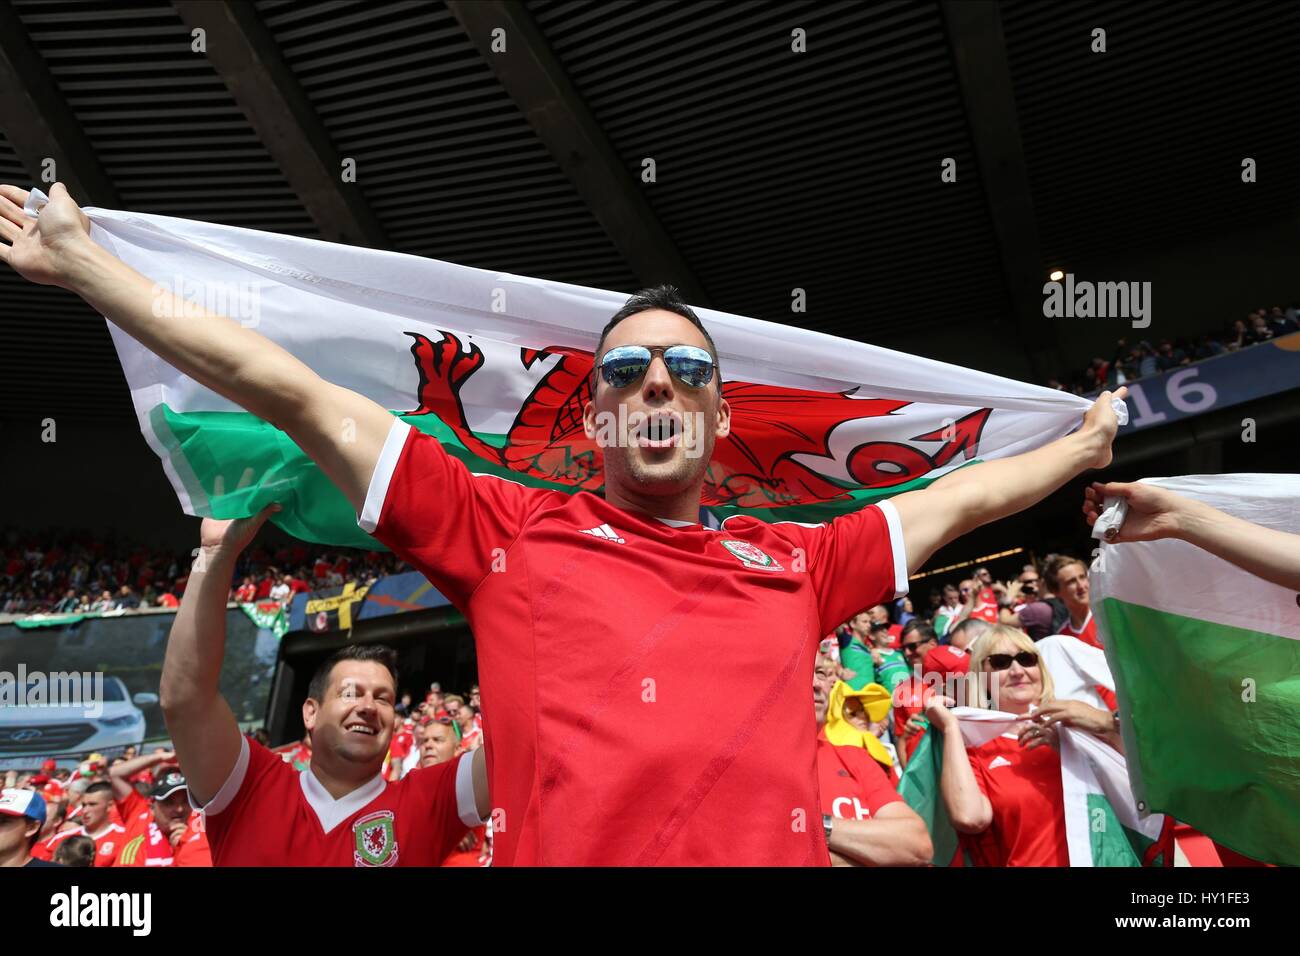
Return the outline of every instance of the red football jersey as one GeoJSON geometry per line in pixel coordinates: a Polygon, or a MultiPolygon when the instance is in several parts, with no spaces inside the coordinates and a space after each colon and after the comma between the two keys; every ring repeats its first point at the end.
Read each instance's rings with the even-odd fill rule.
{"type": "MultiPolygon", "coordinates": [[[[121,823],[109,822],[95,835],[90,834],[83,826],[57,833],[39,845],[42,850],[41,859],[51,860],[60,843],[72,836],[91,836],[95,843],[94,867],[108,867],[113,865],[125,841],[126,829],[121,823]]],[[[32,855],[37,856],[34,848],[32,855]]]]}
{"type": "Polygon", "coordinates": [[[153,824],[153,814],[149,802],[133,789],[122,800],[115,800],[115,806],[124,823],[126,831],[112,865],[117,866],[145,866],[147,861],[150,865],[172,866],[173,858],[170,842],[157,826],[153,824]]]}
{"type": "Polygon", "coordinates": [[[133,790],[121,801],[114,802],[125,823],[126,833],[111,865],[119,867],[170,866],[211,866],[211,855],[202,826],[202,814],[192,813],[179,843],[174,849],[169,838],[154,822],[151,802],[133,790]]]}
{"type": "Polygon", "coordinates": [[[413,771],[398,782],[386,782],[380,777],[335,801],[309,770],[295,771],[276,754],[245,737],[235,768],[216,796],[204,808],[206,830],[215,866],[438,866],[471,827],[479,824],[473,792],[471,757],[413,771]]]}
{"type": "Polygon", "coordinates": [[[817,755],[818,777],[822,804],[821,811],[838,819],[855,820],[869,820],[882,806],[903,800],[894,788],[889,773],[862,747],[834,745],[827,740],[823,732],[819,733],[817,755]]]}
{"type": "Polygon", "coordinates": [[[992,805],[993,817],[989,830],[977,835],[964,835],[962,839],[975,864],[981,866],[1069,866],[1060,757],[1056,750],[1047,745],[1026,750],[1013,735],[1002,735],[977,748],[966,750],[978,785],[992,805]]]}
{"type": "Polygon", "coordinates": [[[592,494],[533,489],[491,475],[475,476],[434,439],[396,420],[375,469],[359,524],[423,574],[467,617],[476,638],[483,701],[506,702],[483,712],[494,815],[494,865],[826,865],[829,860],[821,827],[805,824],[821,816],[816,781],[815,727],[807,692],[820,639],[863,609],[904,595],[908,570],[897,512],[887,501],[817,526],[733,517],[719,530],[623,510],[592,494]],[[700,666],[704,658],[726,660],[726,667],[700,666]]]}
{"type": "Polygon", "coordinates": [[[928,731],[923,731],[908,737],[903,734],[910,717],[918,715],[924,716],[925,706],[934,695],[934,689],[925,685],[924,681],[913,675],[895,687],[892,699],[893,704],[894,726],[893,732],[896,745],[905,742],[906,748],[906,755],[909,759],[928,731]]]}
{"type": "Polygon", "coordinates": [[[1090,610],[1082,627],[1076,630],[1067,619],[1058,633],[1073,636],[1086,643],[1099,649],[1103,647],[1097,635],[1095,620],[1090,610]]]}
{"type": "Polygon", "coordinates": [[[397,763],[403,760],[410,752],[414,744],[414,731],[404,723],[400,729],[392,735],[390,743],[390,758],[397,763]]]}

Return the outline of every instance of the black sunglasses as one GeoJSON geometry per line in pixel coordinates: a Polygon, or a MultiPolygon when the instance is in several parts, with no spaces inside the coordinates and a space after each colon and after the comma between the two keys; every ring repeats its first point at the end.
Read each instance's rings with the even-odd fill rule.
{"type": "Polygon", "coordinates": [[[992,670],[999,671],[1009,669],[1013,661],[1025,668],[1036,666],[1040,657],[1034,652],[1022,651],[1014,655],[1008,654],[989,654],[986,659],[992,670]]]}
{"type": "Polygon", "coordinates": [[[660,354],[671,375],[677,380],[693,388],[702,388],[710,383],[714,374],[715,365],[712,357],[707,350],[695,346],[685,345],[652,348],[641,346],[630,345],[615,347],[606,352],[600,363],[601,376],[611,387],[624,388],[639,382],[649,368],[655,354],[660,354]]]}

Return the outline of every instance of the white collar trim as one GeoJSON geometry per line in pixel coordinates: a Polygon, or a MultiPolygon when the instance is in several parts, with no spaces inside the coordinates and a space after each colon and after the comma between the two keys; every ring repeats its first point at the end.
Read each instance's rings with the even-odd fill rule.
{"type": "Polygon", "coordinates": [[[657,520],[671,527],[689,527],[699,524],[699,522],[695,522],[676,519],[669,519],[656,516],[656,520],[657,520]]]}
{"type": "Polygon", "coordinates": [[[323,830],[326,834],[378,797],[388,785],[380,775],[337,800],[328,793],[309,768],[299,773],[302,792],[308,804],[316,815],[323,830]]]}

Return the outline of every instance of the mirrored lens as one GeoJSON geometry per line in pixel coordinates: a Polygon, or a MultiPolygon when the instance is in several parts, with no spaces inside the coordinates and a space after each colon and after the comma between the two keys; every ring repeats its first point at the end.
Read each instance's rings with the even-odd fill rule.
{"type": "Polygon", "coordinates": [[[705,386],[711,381],[714,369],[712,357],[706,350],[691,346],[672,346],[664,352],[665,363],[672,375],[687,385],[698,388],[705,386]]]}
{"type": "Polygon", "coordinates": [[[651,355],[649,350],[640,346],[620,346],[608,351],[602,361],[601,366],[602,375],[608,384],[616,388],[624,388],[636,381],[644,374],[650,363],[651,355]]]}

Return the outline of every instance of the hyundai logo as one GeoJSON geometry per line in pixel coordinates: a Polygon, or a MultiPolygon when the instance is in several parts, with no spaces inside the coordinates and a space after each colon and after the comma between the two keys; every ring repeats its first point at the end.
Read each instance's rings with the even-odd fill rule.
{"type": "Polygon", "coordinates": [[[10,739],[14,742],[23,742],[33,740],[42,736],[42,732],[38,729],[23,729],[10,733],[10,739]]]}

